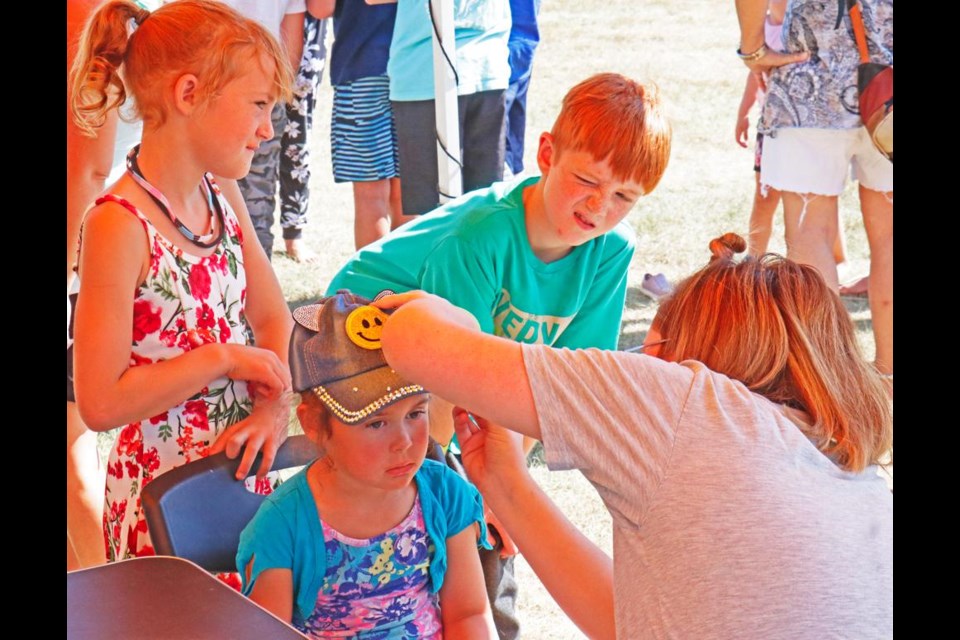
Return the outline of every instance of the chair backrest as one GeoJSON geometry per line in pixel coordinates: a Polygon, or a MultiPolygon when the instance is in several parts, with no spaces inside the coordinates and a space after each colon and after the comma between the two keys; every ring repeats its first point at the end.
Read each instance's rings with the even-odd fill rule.
{"type": "MultiPolygon", "coordinates": [[[[240,534],[256,512],[265,497],[251,492],[234,476],[240,459],[229,459],[221,453],[173,469],[159,476],[144,487],[141,498],[150,534],[156,553],[188,559],[209,571],[218,572],[236,571],[235,560],[240,534]]],[[[289,437],[279,449],[271,469],[278,470],[305,465],[317,457],[316,445],[303,435],[289,437]]],[[[251,469],[258,469],[262,458],[259,454],[251,469]]]]}

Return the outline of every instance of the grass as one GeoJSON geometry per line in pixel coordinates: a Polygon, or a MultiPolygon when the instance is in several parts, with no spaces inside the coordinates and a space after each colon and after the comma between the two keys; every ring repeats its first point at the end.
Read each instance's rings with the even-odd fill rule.
{"type": "MultiPolygon", "coordinates": [[[[659,188],[641,201],[627,219],[637,231],[638,245],[629,276],[630,286],[622,329],[621,348],[641,343],[657,307],[637,289],[644,272],[663,272],[672,282],[706,263],[709,239],[731,230],[745,235],[754,184],[752,150],[741,149],[734,141],[735,117],[747,71],[734,54],[739,38],[733,2],[690,0],[556,0],[543,3],[540,19],[541,41],[534,60],[533,80],[529,91],[525,162],[528,174],[534,172],[538,133],[550,129],[564,94],[571,86],[594,72],[613,71],[658,84],[668,104],[674,131],[672,159],[659,188]]],[[[326,83],[320,89],[311,141],[312,163],[310,218],[305,234],[305,243],[320,256],[313,265],[297,264],[276,254],[272,261],[290,306],[321,297],[332,276],[353,251],[352,186],[332,182],[329,148],[331,89],[326,83]]],[[[592,486],[577,472],[552,473],[535,466],[533,474],[571,519],[605,550],[611,551],[611,521],[592,486]]],[[[521,557],[517,571],[521,586],[518,607],[524,638],[562,639],[583,637],[558,609],[521,557]]],[[[840,269],[841,283],[868,272],[868,250],[860,218],[855,189],[850,186],[840,199],[841,219],[847,238],[849,260],[840,269]]],[[[868,308],[864,302],[848,301],[866,357],[874,356],[868,308]]],[[[769,249],[784,252],[782,218],[779,214],[769,249]]],[[[276,227],[277,247],[283,247],[276,227]]]]}

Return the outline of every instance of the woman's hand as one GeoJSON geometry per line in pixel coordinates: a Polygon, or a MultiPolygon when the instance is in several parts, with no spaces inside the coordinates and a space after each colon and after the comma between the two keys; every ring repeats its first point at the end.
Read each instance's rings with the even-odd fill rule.
{"type": "Polygon", "coordinates": [[[385,295],[372,302],[372,306],[385,310],[396,309],[409,302],[420,299],[426,299],[445,300],[440,297],[422,290],[413,290],[402,293],[385,295]]]}
{"type": "Polygon", "coordinates": [[[751,61],[743,60],[744,63],[753,75],[760,89],[765,92],[767,91],[767,79],[771,71],[776,68],[790,64],[804,62],[809,59],[810,55],[808,51],[793,53],[784,53],[768,49],[759,59],[751,61]]]}
{"type": "Polygon", "coordinates": [[[477,485],[483,494],[492,494],[509,486],[511,480],[527,473],[526,461],[522,446],[523,439],[520,434],[507,430],[478,416],[474,416],[460,407],[455,407],[453,411],[454,425],[460,445],[463,465],[472,482],[477,485]]]}

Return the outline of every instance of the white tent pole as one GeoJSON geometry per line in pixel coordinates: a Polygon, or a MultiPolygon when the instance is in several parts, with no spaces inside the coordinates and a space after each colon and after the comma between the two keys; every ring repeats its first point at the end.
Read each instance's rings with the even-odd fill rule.
{"type": "Polygon", "coordinates": [[[437,150],[440,202],[446,202],[462,194],[461,158],[459,128],[457,91],[455,71],[456,59],[456,51],[454,27],[454,0],[429,0],[437,29],[433,29],[433,65],[436,113],[437,150]]]}

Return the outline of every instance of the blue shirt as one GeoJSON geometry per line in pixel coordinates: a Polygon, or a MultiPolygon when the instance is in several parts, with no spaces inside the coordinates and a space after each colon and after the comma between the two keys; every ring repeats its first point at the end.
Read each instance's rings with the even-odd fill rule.
{"type": "MultiPolygon", "coordinates": [[[[248,596],[261,571],[274,568],[291,569],[293,576],[295,617],[306,620],[312,613],[326,572],[327,552],[319,513],[307,480],[307,467],[300,471],[267,497],[254,517],[241,534],[236,563],[243,582],[242,593],[248,596]],[[254,563],[248,580],[246,570],[252,558],[254,563]]],[[[480,525],[480,543],[489,550],[481,496],[476,489],[444,465],[432,460],[425,460],[415,479],[426,528],[435,549],[430,561],[430,592],[437,593],[442,585],[447,566],[446,540],[474,522],[480,525]]]]}
{"type": "MultiPolygon", "coordinates": [[[[458,82],[458,95],[468,95],[482,91],[507,89],[510,74],[507,45],[511,27],[509,0],[454,0],[454,25],[458,82]]],[[[396,18],[387,71],[390,78],[390,99],[397,101],[434,100],[432,27],[428,0],[398,0],[396,18]]]]}
{"type": "Polygon", "coordinates": [[[335,37],[331,54],[330,72],[331,84],[340,85],[362,78],[385,75],[387,71],[387,63],[397,10],[397,4],[369,5],[362,0],[337,0],[333,17],[333,26],[335,37]]]}

